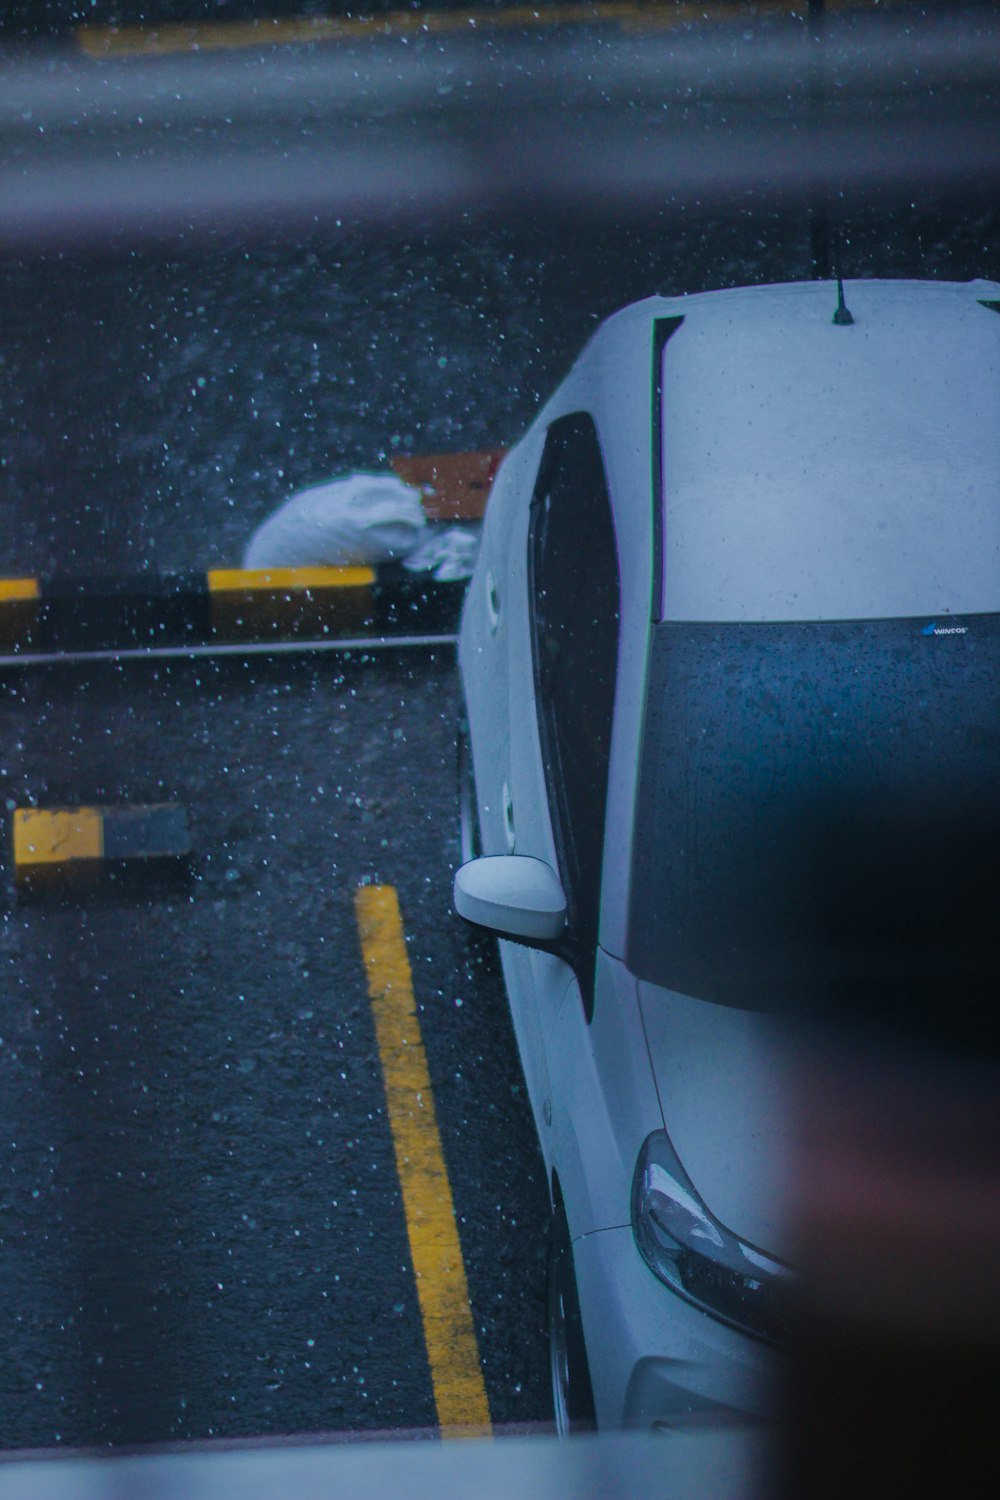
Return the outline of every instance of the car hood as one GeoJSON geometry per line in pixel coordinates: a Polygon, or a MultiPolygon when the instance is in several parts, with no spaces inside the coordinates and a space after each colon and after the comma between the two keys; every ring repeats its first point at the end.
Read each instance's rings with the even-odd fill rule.
{"type": "Polygon", "coordinates": [[[794,1080],[794,1057],[786,1023],[777,1018],[695,999],[640,981],[638,994],[665,1127],[676,1152],[703,1202],[729,1230],[762,1250],[789,1259],[788,1202],[790,1196],[791,1092],[794,1080]]]}

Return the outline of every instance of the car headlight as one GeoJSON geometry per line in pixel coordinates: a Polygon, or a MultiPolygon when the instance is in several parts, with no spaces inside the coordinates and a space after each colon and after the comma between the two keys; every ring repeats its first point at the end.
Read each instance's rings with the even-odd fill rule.
{"type": "Polygon", "coordinates": [[[637,1246],[650,1268],[666,1285],[714,1317],[769,1342],[782,1342],[788,1327],[787,1303],[793,1275],[788,1267],[740,1240],[716,1220],[699,1198],[664,1131],[656,1131],[647,1138],[637,1160],[632,1189],[632,1225],[637,1246]]]}

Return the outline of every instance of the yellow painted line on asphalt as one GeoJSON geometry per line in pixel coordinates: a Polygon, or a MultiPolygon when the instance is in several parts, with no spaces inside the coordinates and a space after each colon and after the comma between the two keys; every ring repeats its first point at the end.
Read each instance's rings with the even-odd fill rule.
{"type": "Polygon", "coordinates": [[[303,567],[291,568],[210,570],[207,575],[208,587],[211,593],[235,592],[248,593],[259,591],[298,591],[364,587],[374,583],[375,575],[372,568],[363,566],[349,567],[303,567]]]}
{"type": "Polygon", "coordinates": [[[418,1020],[400,910],[394,887],[368,884],[355,892],[355,910],[384,1080],[391,1129],[439,1424],[443,1438],[492,1436],[489,1406],[481,1369],[451,1191],[441,1145],[430,1078],[418,1020]]]}
{"type": "MultiPolygon", "coordinates": [[[[170,23],[160,26],[81,26],[75,32],[78,47],[91,58],[212,51],[363,39],[510,29],[549,29],[563,25],[614,24],[626,27],[668,29],[721,21],[747,21],[777,14],[805,16],[808,0],[762,0],[756,4],[736,3],[709,5],[690,3],[665,4],[662,0],[632,0],[631,4],[609,0],[596,1],[541,9],[526,5],[494,10],[392,12],[369,17],[308,17],[195,24],[170,23]]],[[[874,0],[828,0],[827,11],[874,7],[874,0]]]]}
{"type": "Polygon", "coordinates": [[[36,600],[40,598],[40,588],[37,578],[8,578],[0,580],[0,603],[9,601],[14,602],[29,600],[36,600]]]}

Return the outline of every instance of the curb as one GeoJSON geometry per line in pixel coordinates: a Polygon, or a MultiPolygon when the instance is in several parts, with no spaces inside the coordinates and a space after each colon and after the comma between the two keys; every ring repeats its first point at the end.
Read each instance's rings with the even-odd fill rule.
{"type": "Polygon", "coordinates": [[[13,811],[12,836],[15,880],[18,886],[39,889],[69,877],[130,866],[137,869],[179,868],[192,852],[186,811],[180,804],[162,803],[119,806],[19,807],[13,811]]]}
{"type": "Polygon", "coordinates": [[[455,633],[468,581],[440,582],[395,563],[376,567],[214,570],[195,574],[145,574],[121,578],[72,576],[0,579],[0,650],[16,655],[147,649],[247,642],[257,643],[425,635],[455,633]]]}

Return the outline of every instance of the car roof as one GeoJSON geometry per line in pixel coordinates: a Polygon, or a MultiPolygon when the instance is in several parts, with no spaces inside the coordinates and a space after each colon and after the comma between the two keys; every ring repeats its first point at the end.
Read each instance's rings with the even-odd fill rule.
{"type": "MultiPolygon", "coordinates": [[[[758,620],[898,617],[933,612],[973,612],[1000,609],[1000,287],[988,282],[847,281],[844,292],[853,323],[835,325],[836,283],[794,283],[644,300],[607,321],[581,359],[582,368],[604,369],[602,435],[612,448],[628,421],[613,414],[620,392],[636,390],[640,368],[650,389],[654,324],[661,318],[683,318],[664,348],[662,375],[662,617],[683,620],[758,620]]],[[[622,473],[621,454],[611,464],[622,473]]]]}
{"type": "MultiPolygon", "coordinates": [[[[741,321],[756,319],[791,321],[814,310],[829,312],[830,322],[837,303],[837,282],[833,280],[807,280],[720,288],[671,296],[653,295],[632,303],[606,318],[587,345],[588,350],[612,330],[625,327],[636,340],[636,354],[640,359],[655,322],[664,318],[683,317],[701,322],[725,322],[737,316],[741,321]]],[[[846,303],[853,312],[852,299],[862,292],[868,304],[929,306],[933,302],[944,308],[1000,300],[1000,283],[982,278],[963,282],[897,278],[845,278],[843,282],[846,303]]]]}

